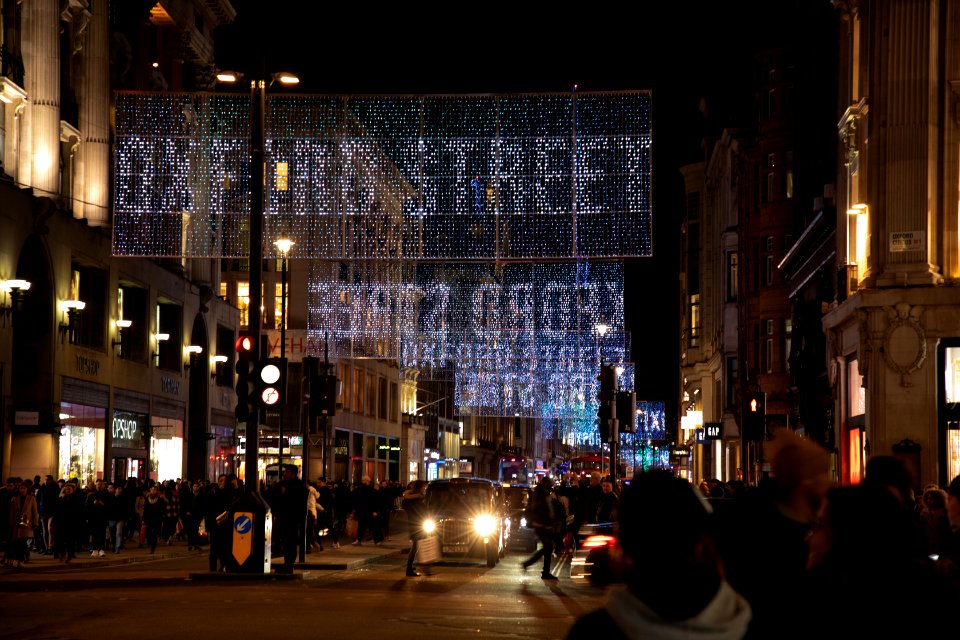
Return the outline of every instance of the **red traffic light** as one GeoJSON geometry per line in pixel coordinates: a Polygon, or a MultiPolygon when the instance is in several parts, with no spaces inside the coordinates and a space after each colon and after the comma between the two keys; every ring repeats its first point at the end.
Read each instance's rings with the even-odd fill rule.
{"type": "Polygon", "coordinates": [[[254,336],[241,334],[236,341],[236,351],[241,353],[248,352],[246,353],[252,352],[255,345],[253,337],[254,336]]]}

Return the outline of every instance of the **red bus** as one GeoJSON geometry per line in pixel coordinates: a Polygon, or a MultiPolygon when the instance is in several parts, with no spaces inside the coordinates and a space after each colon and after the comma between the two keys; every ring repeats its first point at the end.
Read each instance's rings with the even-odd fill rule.
{"type": "Polygon", "coordinates": [[[581,475],[595,471],[600,471],[608,474],[610,470],[610,461],[608,457],[601,457],[597,455],[580,456],[569,459],[569,472],[581,475]]]}

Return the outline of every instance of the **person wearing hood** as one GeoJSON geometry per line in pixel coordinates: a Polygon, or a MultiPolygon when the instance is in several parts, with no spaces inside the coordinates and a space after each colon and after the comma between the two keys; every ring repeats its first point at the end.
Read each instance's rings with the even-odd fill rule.
{"type": "Polygon", "coordinates": [[[618,512],[617,553],[626,585],[612,589],[604,607],[581,616],[568,631],[566,640],[585,640],[595,638],[618,640],[627,638],[736,640],[745,636],[751,617],[750,605],[724,578],[723,564],[714,546],[710,530],[712,508],[689,482],[661,469],[638,473],[621,496],[618,512]]]}

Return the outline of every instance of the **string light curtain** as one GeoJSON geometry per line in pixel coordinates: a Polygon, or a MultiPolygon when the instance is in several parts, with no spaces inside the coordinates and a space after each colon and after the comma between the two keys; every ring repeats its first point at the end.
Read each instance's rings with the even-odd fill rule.
{"type": "MultiPolygon", "coordinates": [[[[297,242],[297,259],[348,260],[527,260],[646,257],[652,254],[650,189],[651,163],[650,93],[644,91],[590,93],[412,96],[269,95],[266,114],[266,196],[263,243],[269,258],[275,239],[282,234],[297,242]]],[[[124,256],[181,257],[245,257],[250,180],[249,96],[232,94],[119,93],[116,112],[114,254],[124,256]]]]}
{"type": "MultiPolygon", "coordinates": [[[[464,411],[476,414],[558,416],[572,400],[578,404],[595,402],[599,362],[624,362],[631,346],[623,324],[623,261],[495,264],[479,263],[407,263],[375,261],[335,263],[314,260],[311,264],[308,287],[308,324],[311,342],[319,345],[326,336],[330,358],[363,357],[392,358],[429,376],[434,370],[455,381],[456,404],[464,411]],[[603,322],[611,329],[600,337],[595,327],[603,322]]],[[[632,386],[632,368],[628,368],[621,384],[632,386]]]]}

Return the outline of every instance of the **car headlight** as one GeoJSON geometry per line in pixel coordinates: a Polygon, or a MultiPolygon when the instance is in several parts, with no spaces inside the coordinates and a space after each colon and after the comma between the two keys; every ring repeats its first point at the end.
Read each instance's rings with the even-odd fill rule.
{"type": "Polygon", "coordinates": [[[493,516],[489,515],[477,516],[474,522],[474,528],[477,533],[482,536],[490,536],[496,531],[496,521],[493,516]]]}
{"type": "Polygon", "coordinates": [[[422,526],[423,531],[428,534],[431,534],[436,531],[437,526],[436,521],[430,518],[428,518],[423,521],[422,526]]]}

